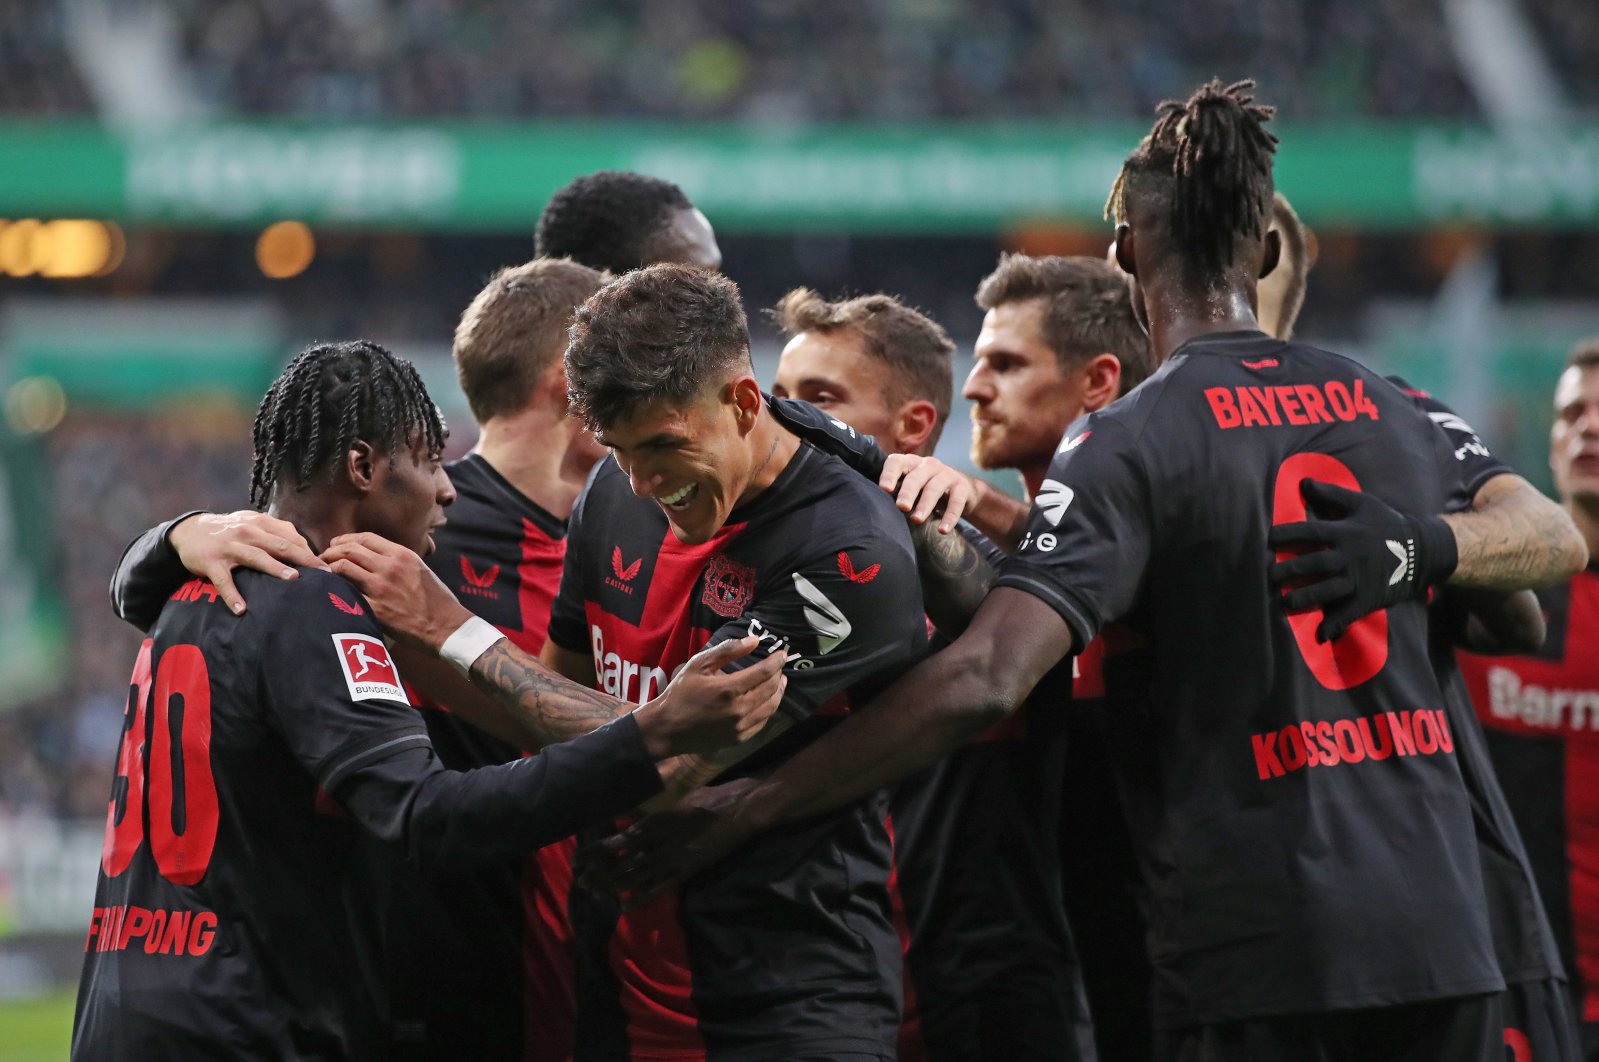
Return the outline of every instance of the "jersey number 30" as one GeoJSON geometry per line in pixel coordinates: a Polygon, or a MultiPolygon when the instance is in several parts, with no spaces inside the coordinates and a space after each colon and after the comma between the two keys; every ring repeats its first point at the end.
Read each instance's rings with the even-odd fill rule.
{"type": "Polygon", "coordinates": [[[146,639],[141,647],[130,683],[130,697],[108,812],[101,868],[111,878],[126,871],[145,836],[144,822],[148,817],[152,855],[163,877],[176,885],[194,885],[204,877],[213,852],[219,820],[218,801],[210,762],[211,704],[208,668],[199,647],[188,644],[173,645],[164,652],[157,673],[152,676],[152,642],[146,639]],[[148,714],[152,715],[148,751],[145,746],[148,714]]]}

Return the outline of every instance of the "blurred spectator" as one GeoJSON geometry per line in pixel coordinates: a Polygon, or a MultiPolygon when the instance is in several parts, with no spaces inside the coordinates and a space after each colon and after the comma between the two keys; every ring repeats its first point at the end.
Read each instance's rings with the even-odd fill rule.
{"type": "MultiPolygon", "coordinates": [[[[180,0],[185,50],[206,94],[245,113],[332,117],[525,116],[802,121],[1012,117],[1082,117],[1138,113],[1210,76],[1257,78],[1265,95],[1297,118],[1471,114],[1474,105],[1447,45],[1436,0],[1270,0],[1180,6],[1149,0],[756,0],[740,4],[695,0],[180,0]]],[[[1537,0],[1578,10],[1588,0],[1537,0]]]]}
{"type": "MultiPolygon", "coordinates": [[[[179,48],[201,95],[234,113],[336,119],[394,117],[597,118],[782,122],[1013,118],[1081,119],[1139,114],[1209,77],[1254,77],[1288,117],[1310,120],[1358,117],[1479,116],[1450,48],[1438,0],[1230,0],[1178,6],[1154,0],[648,0],[146,0],[167,5],[177,27],[179,48]]],[[[0,4],[0,113],[83,113],[90,105],[63,47],[62,0],[0,4]]],[[[1587,111],[1599,110],[1599,23],[1590,0],[1521,0],[1574,101],[1587,111]]]]}
{"type": "Polygon", "coordinates": [[[48,116],[86,113],[90,108],[90,102],[65,48],[63,28],[63,5],[58,2],[47,3],[30,0],[11,0],[0,4],[0,115],[48,116]]]}
{"type": "Polygon", "coordinates": [[[53,490],[53,526],[59,546],[73,667],[69,686],[58,697],[0,714],[0,815],[36,811],[97,819],[105,814],[109,774],[122,726],[130,675],[141,636],[110,613],[107,586],[125,545],[142,530],[160,520],[194,508],[237,509],[247,504],[250,420],[246,413],[232,405],[177,412],[119,413],[74,412],[49,437],[50,480],[53,490]]]}

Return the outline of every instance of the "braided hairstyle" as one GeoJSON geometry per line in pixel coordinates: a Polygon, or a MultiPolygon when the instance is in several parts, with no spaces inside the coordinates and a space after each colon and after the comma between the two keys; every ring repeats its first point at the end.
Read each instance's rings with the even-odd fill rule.
{"type": "Polygon", "coordinates": [[[1274,190],[1272,167],[1278,137],[1265,129],[1276,108],[1254,102],[1252,79],[1224,86],[1213,78],[1183,102],[1167,101],[1158,105],[1156,124],[1127,159],[1113,186],[1105,215],[1118,224],[1126,223],[1128,189],[1131,184],[1158,194],[1166,201],[1172,242],[1182,249],[1192,275],[1215,275],[1232,265],[1236,242],[1242,237],[1264,238],[1269,223],[1274,190]]]}
{"type": "Polygon", "coordinates": [[[416,435],[432,450],[442,449],[446,433],[442,419],[413,365],[373,342],[358,341],[314,345],[297,356],[270,387],[257,412],[253,430],[254,455],[251,480],[251,505],[264,511],[278,482],[292,480],[297,491],[307,488],[318,473],[327,470],[330,480],[343,455],[361,440],[388,454],[391,468],[416,435]]]}

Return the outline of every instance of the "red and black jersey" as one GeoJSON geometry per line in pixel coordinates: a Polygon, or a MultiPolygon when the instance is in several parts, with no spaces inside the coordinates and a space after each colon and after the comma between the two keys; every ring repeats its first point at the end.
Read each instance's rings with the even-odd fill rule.
{"type": "Polygon", "coordinates": [[[1447,436],[1391,384],[1346,358],[1251,331],[1204,336],[1183,345],[1144,386],[1068,430],[1035,503],[1021,547],[996,584],[1032,593],[1058,611],[1080,646],[1117,620],[1149,644],[1143,719],[1129,718],[1113,752],[1145,784],[1123,790],[1148,897],[1157,1023],[1170,1027],[1267,1015],[1379,1006],[1494,991],[1503,986],[1493,948],[1471,813],[1438,674],[1430,655],[1426,604],[1408,601],[1364,618],[1334,644],[1316,641],[1317,613],[1289,617],[1267,579],[1269,527],[1303,518],[1302,479],[1314,478],[1372,492],[1405,509],[1438,513],[1463,492],[1447,436]]]}
{"type": "MultiPolygon", "coordinates": [[[[907,1025],[900,1057],[950,1061],[989,1057],[1069,1059],[1094,1059],[1091,1023],[1064,901],[1060,836],[1068,741],[1071,664],[1067,661],[1050,673],[1018,712],[936,765],[899,783],[891,799],[897,883],[906,916],[907,1025]]],[[[1003,563],[1004,555],[977,531],[961,524],[961,531],[992,565],[1003,563]]]]}
{"type": "MultiPolygon", "coordinates": [[[[888,496],[837,460],[803,444],[770,487],[733,511],[726,526],[704,545],[680,544],[656,502],[636,496],[613,459],[602,461],[573,511],[565,570],[550,625],[550,638],[565,649],[592,653],[599,689],[635,703],[650,699],[704,645],[753,633],[761,638],[760,654],[786,647],[788,687],[781,709],[795,725],[729,773],[742,775],[777,763],[830,727],[850,703],[892,680],[924,651],[926,635],[914,557],[905,521],[888,496]]],[[[577,1058],[735,1059],[893,1055],[899,1011],[901,954],[887,896],[892,852],[882,794],[823,817],[763,834],[694,879],[674,898],[622,915],[614,903],[574,895],[571,913],[580,952],[577,1058]]]]}
{"type": "MultiPolygon", "coordinates": [[[[575,962],[566,910],[573,883],[571,860],[575,839],[566,837],[531,855],[520,855],[472,870],[421,879],[396,866],[381,872],[392,884],[388,920],[395,928],[387,972],[392,1006],[432,1058],[544,1062],[570,1058],[572,1051],[575,962]]],[[[448,510],[448,522],[434,533],[436,548],[426,562],[462,603],[532,655],[542,648],[564,558],[566,524],[523,494],[480,456],[472,453],[446,467],[458,497],[448,510]]],[[[463,770],[512,761],[524,753],[424,699],[424,718],[439,759],[450,769],[463,770]]]]}
{"type": "Polygon", "coordinates": [[[391,1054],[378,978],[385,956],[356,835],[360,827],[402,849],[421,867],[464,866],[529,850],[650,796],[660,783],[630,718],[533,758],[462,774],[441,766],[363,599],[345,579],[306,569],[293,582],[240,571],[237,582],[251,609],[234,617],[211,584],[195,579],[174,592],[142,647],[131,681],[74,1029],[73,1055],[82,1059],[383,1058],[391,1054]]]}
{"type": "Polygon", "coordinates": [[[1580,988],[1582,1021],[1599,1021],[1599,651],[1599,570],[1591,567],[1565,585],[1538,591],[1547,619],[1547,640],[1538,653],[1522,656],[1483,658],[1460,652],[1459,660],[1476,712],[1485,729],[1493,764],[1523,835],[1562,956],[1580,988]]]}

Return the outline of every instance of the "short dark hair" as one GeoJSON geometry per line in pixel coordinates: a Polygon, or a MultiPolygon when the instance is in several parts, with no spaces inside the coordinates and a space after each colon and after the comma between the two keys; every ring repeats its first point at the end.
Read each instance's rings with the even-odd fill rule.
{"type": "Polygon", "coordinates": [[[539,376],[558,358],[565,345],[566,330],[575,309],[605,282],[603,274],[568,259],[538,259],[498,271],[464,312],[454,335],[453,352],[458,378],[474,417],[480,423],[498,415],[517,412],[527,405],[539,376]]]}
{"type": "Polygon", "coordinates": [[[1173,243],[1181,250],[1186,274],[1193,280],[1210,281],[1232,265],[1240,239],[1265,237],[1274,189],[1272,166],[1278,138],[1264,128],[1276,109],[1253,101],[1254,81],[1245,80],[1224,86],[1214,78],[1183,101],[1164,101],[1158,107],[1155,125],[1126,160],[1112,188],[1105,214],[1119,224],[1127,221],[1129,192],[1163,202],[1173,243]]]}
{"type": "Polygon", "coordinates": [[[360,341],[313,345],[297,356],[271,386],[260,404],[253,426],[254,453],[250,491],[252,506],[265,510],[277,487],[288,481],[297,490],[305,490],[319,473],[333,474],[356,441],[364,441],[388,455],[391,467],[416,434],[431,450],[442,450],[446,433],[442,419],[413,365],[374,342],[360,341]]]}
{"type": "Polygon", "coordinates": [[[651,243],[669,226],[676,211],[693,209],[690,201],[676,184],[639,173],[608,170],[578,177],[556,192],[540,215],[535,232],[535,254],[539,257],[566,257],[591,268],[618,274],[652,263],[651,243]]]}
{"type": "Polygon", "coordinates": [[[1284,245],[1283,250],[1291,269],[1281,308],[1279,312],[1278,338],[1286,340],[1291,338],[1293,326],[1302,310],[1308,287],[1308,274],[1312,265],[1307,229],[1286,197],[1279,192],[1273,195],[1271,224],[1279,230],[1284,245]]]}
{"type": "Polygon", "coordinates": [[[887,294],[872,294],[833,302],[802,286],[787,293],[770,313],[780,329],[790,337],[805,332],[829,333],[847,330],[860,337],[867,354],[889,369],[884,398],[893,408],[913,399],[932,402],[938,416],[927,446],[935,445],[949,415],[953,393],[952,354],[955,346],[939,323],[887,294]]]}
{"type": "Polygon", "coordinates": [[[1599,336],[1593,336],[1582,340],[1575,344],[1569,353],[1566,362],[1566,368],[1576,367],[1584,370],[1599,367],[1599,336]]]}
{"type": "Polygon", "coordinates": [[[995,270],[981,281],[976,294],[976,303],[986,311],[1008,303],[1037,299],[1042,301],[1043,338],[1063,371],[1101,353],[1112,353],[1121,363],[1120,393],[1126,393],[1149,376],[1155,367],[1149,341],[1135,318],[1126,277],[1101,259],[1083,256],[1031,256],[1004,253],[995,270]]]}
{"type": "Polygon", "coordinates": [[[660,264],[629,272],[602,287],[577,310],[570,329],[565,361],[571,411],[597,432],[630,416],[640,404],[656,400],[687,403],[736,369],[752,369],[747,322],[736,284],[716,272],[679,264],[660,264]]]}

